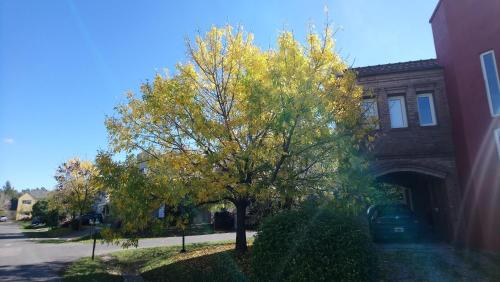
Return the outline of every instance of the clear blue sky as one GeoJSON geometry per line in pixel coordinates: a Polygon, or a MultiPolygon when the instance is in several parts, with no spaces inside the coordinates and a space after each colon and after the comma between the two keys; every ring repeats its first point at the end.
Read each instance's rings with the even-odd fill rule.
{"type": "Polygon", "coordinates": [[[122,100],[126,91],[136,91],[142,82],[167,68],[172,70],[176,62],[185,60],[185,38],[207,30],[213,25],[238,24],[255,35],[255,42],[263,48],[273,47],[277,33],[285,27],[294,31],[299,38],[303,37],[309,23],[321,26],[324,22],[324,5],[329,7],[330,19],[334,24],[343,28],[337,35],[338,51],[350,63],[359,66],[431,58],[435,57],[431,28],[428,21],[438,0],[400,1],[392,0],[264,1],[164,1],[82,0],[78,1],[0,0],[0,185],[9,180],[18,189],[44,186],[51,189],[54,185],[53,175],[58,165],[67,159],[76,156],[86,159],[93,159],[97,150],[107,148],[107,135],[103,123],[105,116],[113,113],[113,107],[122,100]]]}

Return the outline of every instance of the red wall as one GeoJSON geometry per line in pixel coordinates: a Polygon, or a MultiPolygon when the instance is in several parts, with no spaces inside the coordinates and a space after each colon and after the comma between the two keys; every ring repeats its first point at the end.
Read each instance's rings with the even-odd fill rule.
{"type": "Polygon", "coordinates": [[[452,121],[453,137],[455,146],[457,167],[461,184],[463,202],[461,206],[461,227],[456,230],[457,239],[471,246],[500,251],[500,161],[493,134],[494,129],[500,128],[500,117],[491,117],[486,90],[481,68],[480,53],[494,49],[498,67],[500,71],[500,0],[441,0],[431,19],[438,62],[444,69],[446,87],[452,121]]]}

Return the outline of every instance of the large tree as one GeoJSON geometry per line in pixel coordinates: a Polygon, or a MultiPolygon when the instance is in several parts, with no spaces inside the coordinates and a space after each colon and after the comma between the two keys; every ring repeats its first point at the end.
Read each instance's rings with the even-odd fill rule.
{"type": "Polygon", "coordinates": [[[361,105],[362,89],[356,85],[355,75],[335,52],[333,34],[328,26],[323,33],[309,32],[303,45],[295,39],[293,33],[285,31],[278,35],[276,49],[262,50],[253,43],[251,34],[227,26],[223,28],[213,28],[204,35],[187,44],[188,62],[177,65],[177,72],[172,76],[158,74],[153,82],[142,85],[140,97],[129,93],[127,102],[116,107],[116,116],[107,118],[106,124],[113,152],[144,153],[147,157],[148,174],[159,179],[155,193],[167,195],[190,195],[200,204],[205,202],[230,201],[235,205],[237,216],[236,249],[246,251],[245,214],[250,202],[271,197],[287,199],[313,192],[338,188],[334,195],[344,197],[346,175],[353,175],[351,168],[366,167],[358,154],[367,139],[367,127],[363,126],[361,105]]]}
{"type": "Polygon", "coordinates": [[[90,161],[83,161],[77,158],[73,158],[60,165],[57,170],[55,176],[57,183],[57,187],[50,200],[51,209],[57,209],[69,213],[74,217],[77,215],[81,215],[90,209],[97,192],[97,186],[92,184],[92,180],[95,174],[95,169],[93,165],[90,161]]]}

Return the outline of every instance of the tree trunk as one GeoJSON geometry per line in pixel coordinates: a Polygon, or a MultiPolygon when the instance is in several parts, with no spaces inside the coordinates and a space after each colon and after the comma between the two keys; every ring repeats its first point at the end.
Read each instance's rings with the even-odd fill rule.
{"type": "Polygon", "coordinates": [[[241,253],[246,252],[247,248],[246,235],[246,228],[245,223],[246,209],[248,205],[247,201],[245,200],[240,200],[235,203],[236,207],[236,250],[241,253]]]}

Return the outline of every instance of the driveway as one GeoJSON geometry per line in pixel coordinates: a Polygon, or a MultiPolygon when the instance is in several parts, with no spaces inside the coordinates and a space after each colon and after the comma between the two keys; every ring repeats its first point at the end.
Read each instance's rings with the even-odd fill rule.
{"type": "Polygon", "coordinates": [[[471,281],[477,282],[482,281],[500,281],[500,255],[484,252],[456,248],[446,243],[410,243],[406,244],[377,244],[381,266],[383,281],[434,281],[438,282],[471,281]]]}
{"type": "MultiPolygon", "coordinates": [[[[23,235],[19,226],[16,223],[9,222],[5,223],[0,223],[0,281],[60,281],[59,272],[70,262],[82,257],[91,256],[92,244],[79,243],[75,242],[58,244],[40,243],[28,238],[23,235]]],[[[220,233],[217,234],[186,236],[186,243],[197,243],[215,241],[235,240],[235,233],[220,233]]],[[[177,245],[181,244],[181,237],[168,237],[164,238],[144,239],[139,241],[139,248],[162,246],[177,245]]],[[[118,246],[103,244],[96,244],[96,255],[107,253],[113,251],[122,249],[118,246]]],[[[250,237],[254,235],[254,232],[248,232],[246,236],[250,237]]]]}

